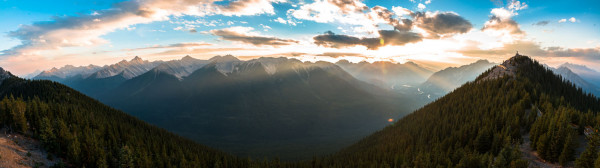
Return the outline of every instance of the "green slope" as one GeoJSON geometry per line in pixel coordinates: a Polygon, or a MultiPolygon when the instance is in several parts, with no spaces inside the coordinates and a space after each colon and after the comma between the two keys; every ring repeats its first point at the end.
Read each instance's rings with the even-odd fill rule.
{"type": "Polygon", "coordinates": [[[573,129],[570,125],[594,126],[600,123],[592,115],[600,111],[600,101],[596,98],[558,77],[538,63],[525,56],[515,56],[502,65],[513,67],[514,75],[502,75],[500,67],[495,67],[482,74],[475,82],[468,83],[445,96],[405,117],[397,122],[330,157],[313,160],[314,164],[329,167],[486,167],[490,166],[501,167],[527,167],[527,160],[522,159],[517,147],[524,142],[522,135],[530,133],[532,143],[535,149],[546,161],[572,165],[575,155],[573,141],[576,136],[581,136],[583,129],[573,129]],[[543,111],[543,117],[538,117],[535,108],[532,113],[532,106],[543,111]],[[499,74],[496,78],[487,78],[499,74]]]}
{"type": "Polygon", "coordinates": [[[35,81],[21,79],[13,76],[0,82],[0,124],[14,132],[30,136],[41,141],[44,148],[57,158],[63,158],[69,167],[249,167],[250,161],[246,159],[241,159],[201,145],[141,121],[122,112],[109,107],[59,83],[48,81],[35,81]]]}

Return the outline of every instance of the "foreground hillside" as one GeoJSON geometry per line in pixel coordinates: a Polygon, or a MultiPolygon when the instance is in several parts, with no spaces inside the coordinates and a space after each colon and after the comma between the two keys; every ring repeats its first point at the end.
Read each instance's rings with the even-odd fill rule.
{"type": "MultiPolygon", "coordinates": [[[[600,101],[596,98],[567,82],[564,82],[561,78],[528,57],[518,55],[479,76],[477,80],[466,84],[445,96],[405,117],[388,127],[343,150],[331,157],[313,161],[324,166],[360,167],[527,167],[529,163],[521,157],[518,147],[523,141],[523,135],[530,133],[530,140],[539,156],[546,161],[564,165],[573,165],[575,159],[576,137],[583,135],[583,126],[596,126],[600,122],[594,116],[600,109],[600,101]],[[541,110],[540,116],[532,109],[541,110]]],[[[576,165],[581,165],[597,158],[597,154],[593,150],[587,159],[579,159],[576,165]]],[[[596,148],[592,146],[589,151],[596,148]]]]}
{"type": "Polygon", "coordinates": [[[13,76],[0,68],[0,124],[10,132],[29,136],[40,141],[43,148],[49,152],[52,158],[63,160],[70,167],[249,167],[249,161],[245,159],[240,159],[198,144],[143,122],[122,112],[104,105],[76,91],[56,82],[24,80],[13,76]]]}

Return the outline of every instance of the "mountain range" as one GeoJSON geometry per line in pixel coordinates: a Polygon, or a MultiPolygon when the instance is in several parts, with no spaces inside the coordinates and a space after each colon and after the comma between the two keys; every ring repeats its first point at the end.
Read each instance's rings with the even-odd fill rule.
{"type": "Polygon", "coordinates": [[[430,70],[422,67],[412,62],[407,62],[403,64],[400,64],[384,61],[370,63],[366,62],[352,63],[346,60],[342,60],[334,63],[358,79],[371,83],[386,89],[400,89],[403,87],[414,87],[424,82],[433,72],[430,70]]]}
{"type": "Polygon", "coordinates": [[[335,64],[324,62],[309,63],[287,58],[263,58],[247,61],[241,61],[232,56],[214,57],[211,62],[185,77],[181,78],[157,68],[125,82],[114,89],[105,92],[97,99],[111,106],[127,112],[141,119],[178,134],[240,156],[265,157],[279,157],[283,159],[307,159],[313,156],[331,153],[389,124],[389,120],[398,119],[417,108],[419,103],[401,95],[391,94],[375,86],[356,79],[335,64]]]}
{"type": "MultiPolygon", "coordinates": [[[[351,63],[343,60],[334,64],[323,62],[312,63],[284,58],[262,58],[246,61],[229,55],[214,57],[208,60],[201,60],[186,56],[179,60],[149,62],[136,57],[130,61],[123,61],[100,69],[94,72],[80,70],[88,68],[68,66],[53,71],[55,75],[46,71],[33,79],[41,79],[45,76],[54,76],[51,79],[70,86],[111,106],[122,110],[145,121],[196,141],[240,156],[263,157],[279,157],[287,160],[306,159],[312,156],[331,153],[389,124],[386,120],[396,120],[427,103],[445,95],[463,84],[474,80],[477,76],[495,65],[487,60],[481,60],[459,67],[450,67],[435,73],[412,62],[401,64],[386,62],[368,62],[351,63]],[[309,147],[323,145],[309,150],[304,150],[309,147]],[[262,125],[256,125],[258,119],[262,125]]],[[[581,78],[564,65],[559,68],[549,68],[567,80],[589,92],[596,94],[594,85],[581,78]]]]}
{"type": "Polygon", "coordinates": [[[480,60],[470,64],[457,67],[450,67],[434,73],[425,82],[420,85],[418,89],[419,93],[423,95],[427,95],[427,99],[435,99],[445,95],[451,91],[466,83],[475,79],[479,75],[483,72],[497,64],[490,62],[486,60],[480,60]]]}
{"type": "MultiPolygon", "coordinates": [[[[337,65],[325,62],[307,63],[285,58],[264,58],[242,62],[227,56],[214,60],[182,78],[156,68],[129,80],[101,95],[101,101],[114,101],[112,106],[122,109],[150,123],[195,140],[191,141],[150,125],[101,103],[61,84],[44,80],[23,80],[0,68],[0,120],[8,132],[30,137],[40,142],[40,146],[61,160],[54,166],[93,167],[354,167],[545,167],[567,166],[588,167],[595,164],[597,147],[593,145],[598,135],[587,129],[600,123],[595,115],[600,111],[600,100],[549,68],[526,56],[518,55],[488,69],[472,80],[408,115],[401,110],[411,108],[394,106],[401,104],[415,104],[411,100],[355,78],[337,65]],[[282,148],[296,145],[302,149],[289,154],[301,156],[318,151],[314,149],[343,144],[344,148],[333,154],[296,162],[266,161],[239,158],[195,143],[212,138],[218,142],[209,145],[228,151],[227,147],[217,145],[228,141],[241,144],[255,154],[267,156],[282,148]],[[357,135],[358,142],[326,141],[330,138],[352,138],[357,135]],[[364,132],[375,132],[364,138],[360,135],[364,129],[372,129],[364,132]],[[305,141],[313,136],[324,138],[313,141],[305,141]],[[577,146],[584,146],[584,151],[577,150],[577,146]],[[580,141],[587,136],[589,141],[580,141]],[[255,142],[267,142],[259,145],[255,142]]],[[[245,154],[235,153],[243,158],[245,154]]]]}
{"type": "Polygon", "coordinates": [[[600,87],[587,81],[594,81],[593,77],[592,79],[588,78],[588,80],[587,80],[575,73],[569,68],[566,66],[560,66],[557,68],[549,68],[552,70],[557,74],[564,78],[566,80],[571,82],[579,87],[580,87],[586,92],[596,95],[600,95],[600,87]]]}
{"type": "MultiPolygon", "coordinates": [[[[485,60],[480,60],[470,64],[459,67],[450,67],[434,73],[430,70],[413,62],[409,62],[402,64],[381,61],[370,63],[366,62],[352,63],[346,60],[339,60],[336,64],[357,79],[361,80],[387,90],[393,90],[402,94],[415,95],[424,101],[428,101],[442,96],[468,81],[472,81],[478,74],[496,64],[485,60]]],[[[161,71],[171,74],[181,79],[203,66],[223,56],[217,56],[207,60],[196,59],[188,55],[179,60],[149,62],[136,57],[129,61],[124,60],[118,63],[101,67],[94,65],[76,67],[71,65],[66,65],[61,68],[54,68],[43,71],[32,79],[45,79],[60,82],[85,93],[94,96],[103,91],[114,88],[126,80],[138,76],[155,68],[163,69],[161,71]]],[[[565,63],[553,69],[563,76],[569,76],[567,79],[593,94],[599,94],[596,86],[600,85],[600,73],[583,65],[565,63]]],[[[234,57],[228,57],[228,59],[240,60],[234,57]]]]}
{"type": "Polygon", "coordinates": [[[580,76],[584,79],[588,81],[597,85],[600,85],[600,72],[599,72],[588,67],[584,65],[581,65],[569,63],[568,62],[558,66],[561,67],[565,67],[569,69],[580,76]]]}
{"type": "Polygon", "coordinates": [[[77,76],[86,76],[86,77],[97,71],[98,71],[103,68],[95,65],[81,66],[77,67],[70,65],[65,65],[64,67],[58,68],[51,68],[53,69],[43,71],[33,78],[36,79],[42,79],[56,81],[60,82],[66,80],[67,78],[71,78],[77,76]]]}

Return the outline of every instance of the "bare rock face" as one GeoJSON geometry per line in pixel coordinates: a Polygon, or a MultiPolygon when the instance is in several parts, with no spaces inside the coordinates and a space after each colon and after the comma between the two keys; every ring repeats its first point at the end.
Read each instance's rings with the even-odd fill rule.
{"type": "Polygon", "coordinates": [[[525,66],[530,65],[533,63],[531,59],[522,59],[524,58],[528,58],[528,56],[520,55],[517,53],[516,55],[505,61],[501,64],[496,66],[489,72],[487,76],[481,79],[482,80],[490,80],[505,77],[515,77],[519,66],[525,66]]]}

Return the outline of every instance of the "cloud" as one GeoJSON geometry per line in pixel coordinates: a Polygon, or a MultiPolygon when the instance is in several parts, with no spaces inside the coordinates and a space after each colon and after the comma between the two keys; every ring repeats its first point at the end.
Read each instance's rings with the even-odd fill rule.
{"type": "Polygon", "coordinates": [[[201,42],[186,42],[182,43],[177,43],[166,45],[155,45],[147,47],[138,48],[130,49],[124,49],[120,51],[137,51],[155,49],[178,49],[176,50],[184,49],[188,49],[195,48],[199,47],[212,46],[213,44],[201,42]]]}
{"type": "Polygon", "coordinates": [[[534,42],[530,41],[519,40],[508,43],[504,43],[502,47],[500,47],[489,49],[481,49],[477,47],[477,43],[470,45],[458,51],[458,52],[468,56],[480,57],[484,58],[495,57],[504,57],[514,55],[518,51],[522,54],[532,56],[538,56],[545,55],[546,51],[542,50],[540,45],[534,42]]]}
{"type": "Polygon", "coordinates": [[[215,8],[215,13],[220,14],[227,16],[235,16],[252,15],[264,13],[271,14],[275,14],[274,9],[272,5],[273,1],[275,3],[285,2],[285,0],[239,0],[228,3],[228,5],[220,5],[215,8]]]}
{"type": "Polygon", "coordinates": [[[563,23],[567,21],[567,19],[561,19],[557,22],[559,23],[563,23]]]}
{"type": "Polygon", "coordinates": [[[404,12],[403,15],[412,13],[411,11],[401,7],[395,7],[396,11],[393,12],[384,7],[378,6],[369,9],[362,1],[358,0],[317,0],[312,3],[302,5],[297,9],[291,9],[288,11],[288,15],[297,19],[314,21],[320,23],[338,23],[350,25],[356,25],[360,26],[352,29],[357,33],[362,33],[373,34],[377,33],[379,24],[389,24],[397,28],[404,29],[408,29],[398,27],[403,26],[410,28],[410,20],[402,18],[397,18],[395,12],[397,13],[404,12]]]}
{"type": "MultiPolygon", "coordinates": [[[[496,8],[492,9],[491,14],[502,19],[508,19],[514,16],[518,15],[518,11],[528,8],[528,6],[526,3],[522,2],[522,3],[519,1],[518,1],[513,0],[509,1],[505,9],[505,7],[496,8]]],[[[503,6],[502,3],[503,5],[502,1],[496,1],[495,4],[496,2],[498,6],[503,6]]]]}
{"type": "Polygon", "coordinates": [[[363,3],[357,0],[330,0],[329,2],[338,7],[341,11],[345,13],[354,12],[361,12],[368,9],[368,7],[363,3]]]}
{"type": "Polygon", "coordinates": [[[313,39],[317,45],[336,48],[348,47],[360,45],[365,46],[369,49],[376,49],[382,46],[389,45],[403,45],[407,43],[420,41],[425,37],[412,31],[415,26],[421,30],[425,30],[427,34],[426,38],[437,38],[446,37],[457,34],[465,33],[472,29],[472,24],[464,18],[453,12],[414,12],[402,7],[394,6],[391,11],[384,7],[380,6],[375,6],[369,9],[364,9],[365,5],[359,1],[345,1],[344,6],[353,6],[352,8],[344,7],[335,1],[318,0],[313,3],[304,5],[297,10],[292,9],[288,13],[299,19],[310,20],[323,23],[338,22],[343,24],[360,25],[362,27],[354,27],[353,31],[358,33],[379,34],[378,38],[362,38],[346,35],[339,35],[329,31],[324,34],[313,37],[313,39]],[[379,30],[379,23],[391,25],[395,30],[379,30]]]}
{"type": "Polygon", "coordinates": [[[491,30],[502,31],[506,31],[511,34],[522,34],[524,33],[520,28],[519,24],[515,21],[509,18],[507,19],[503,19],[497,16],[491,16],[489,21],[487,21],[482,29],[482,31],[491,30]]]}
{"type": "Polygon", "coordinates": [[[400,6],[393,6],[392,8],[392,12],[393,10],[395,14],[399,16],[409,15],[413,13],[411,10],[404,8],[400,6]]]}
{"type": "MultiPolygon", "coordinates": [[[[485,22],[483,27],[481,30],[484,32],[500,38],[504,42],[512,42],[524,38],[525,32],[520,29],[520,25],[511,18],[517,14],[514,9],[510,11],[504,8],[495,8],[490,11],[491,15],[489,20],[485,22]]],[[[523,9],[523,7],[519,7],[521,8],[516,9],[523,9]]]]}
{"type": "MultiPolygon", "coordinates": [[[[375,6],[369,9],[366,5],[359,0],[345,0],[341,1],[333,0],[318,0],[312,3],[303,5],[298,9],[291,9],[288,13],[292,16],[299,19],[309,20],[321,23],[328,23],[337,22],[342,24],[357,25],[361,25],[352,29],[355,33],[360,33],[375,34],[380,32],[379,24],[387,24],[393,26],[395,30],[404,31],[411,31],[414,25],[428,32],[427,38],[438,38],[456,34],[465,33],[472,29],[472,24],[468,21],[457,14],[452,12],[414,12],[405,8],[397,6],[392,7],[392,11],[383,6],[375,6]]],[[[420,4],[424,8],[426,5],[420,4]]]]}
{"type": "Polygon", "coordinates": [[[273,20],[273,21],[284,24],[287,24],[287,21],[280,17],[278,17],[278,18],[273,20]]]}
{"type": "Polygon", "coordinates": [[[209,54],[223,54],[223,52],[240,51],[252,51],[257,49],[245,48],[193,48],[195,49],[186,50],[178,49],[174,49],[161,52],[149,54],[149,56],[162,56],[160,57],[169,56],[177,56],[188,55],[209,54]]]}
{"type": "Polygon", "coordinates": [[[187,47],[191,47],[208,46],[213,45],[213,44],[201,42],[188,42],[186,43],[179,43],[171,44],[167,46],[162,47],[165,48],[172,48],[187,47]]]}
{"type": "Polygon", "coordinates": [[[298,10],[291,9],[289,12],[292,16],[299,19],[310,20],[317,22],[324,23],[338,22],[343,24],[358,25],[362,27],[354,27],[354,33],[363,33],[374,34],[379,32],[379,24],[387,24],[393,26],[395,30],[404,31],[410,31],[415,26],[426,30],[429,38],[438,38],[450,35],[468,32],[472,28],[472,24],[468,21],[455,13],[451,12],[414,12],[402,7],[396,6],[392,7],[393,11],[381,6],[375,6],[369,9],[360,1],[356,0],[344,0],[345,4],[334,0],[318,0],[312,3],[301,6],[298,10]]]}
{"type": "Polygon", "coordinates": [[[420,3],[419,3],[417,7],[419,10],[424,10],[426,7],[424,4],[420,3]]]}
{"type": "Polygon", "coordinates": [[[352,36],[346,35],[337,35],[330,31],[328,31],[324,34],[313,37],[315,44],[322,46],[335,48],[339,48],[350,47],[360,45],[365,46],[370,49],[376,49],[380,46],[380,42],[379,38],[360,38],[352,36]]]}
{"type": "Polygon", "coordinates": [[[344,57],[347,56],[359,57],[363,57],[366,55],[359,53],[354,53],[338,52],[323,52],[325,53],[314,55],[317,56],[326,56],[334,58],[344,57]]]}
{"type": "Polygon", "coordinates": [[[20,40],[22,44],[5,51],[5,55],[33,55],[40,50],[45,50],[58,49],[63,47],[86,46],[107,43],[107,40],[98,37],[117,29],[124,29],[133,24],[146,23],[156,20],[165,20],[164,15],[157,13],[141,9],[140,4],[128,1],[115,4],[112,10],[97,11],[98,15],[87,15],[64,17],[55,17],[52,21],[36,22],[31,25],[23,25],[17,30],[8,33],[8,36],[20,40]]]}
{"type": "Polygon", "coordinates": [[[382,46],[393,45],[404,45],[410,43],[421,41],[422,37],[416,33],[404,31],[390,30],[381,30],[378,32],[380,36],[379,38],[362,38],[346,35],[337,35],[330,31],[325,32],[325,34],[315,36],[313,39],[317,45],[328,47],[336,48],[340,48],[351,47],[359,45],[367,47],[369,49],[376,49],[382,46]]]}
{"type": "Polygon", "coordinates": [[[509,3],[507,8],[513,10],[522,10],[528,8],[528,6],[525,2],[521,2],[517,0],[518,1],[514,0],[511,0],[509,3]]]}
{"type": "Polygon", "coordinates": [[[127,29],[131,25],[148,23],[156,21],[168,20],[170,16],[190,15],[195,16],[218,15],[236,16],[264,14],[274,14],[274,10],[271,4],[280,2],[280,0],[238,0],[221,5],[215,4],[215,0],[204,0],[200,1],[192,0],[142,0],[138,1],[126,1],[113,4],[110,9],[95,11],[91,14],[84,14],[75,16],[55,17],[50,21],[36,22],[30,25],[23,25],[18,29],[8,33],[8,36],[21,41],[22,44],[1,52],[5,56],[40,55],[42,51],[55,50],[66,47],[91,46],[108,43],[102,36],[118,29],[127,29]]]}
{"type": "Polygon", "coordinates": [[[380,37],[383,41],[383,45],[404,45],[408,43],[412,43],[422,41],[423,37],[417,33],[404,31],[388,30],[381,30],[379,31],[380,37]]]}
{"type": "Polygon", "coordinates": [[[562,19],[558,20],[558,23],[564,23],[568,21],[574,23],[578,21],[576,18],[572,17],[568,19],[562,19]]]}
{"type": "Polygon", "coordinates": [[[259,24],[259,27],[260,25],[263,29],[263,31],[267,31],[273,28],[270,27],[270,26],[262,24],[259,24]]]}
{"type": "Polygon", "coordinates": [[[317,0],[312,3],[302,5],[297,9],[292,9],[288,10],[287,14],[292,17],[299,19],[314,21],[320,23],[328,23],[337,22],[345,24],[359,25],[363,25],[368,26],[373,24],[371,20],[367,17],[363,11],[368,10],[367,6],[359,0],[317,0]]]}
{"type": "Polygon", "coordinates": [[[414,18],[414,23],[416,26],[421,28],[428,32],[430,38],[438,38],[444,36],[456,34],[465,33],[472,29],[472,24],[468,21],[455,13],[451,12],[437,12],[433,13],[427,12],[416,12],[412,14],[414,18]]]}
{"type": "Polygon", "coordinates": [[[540,26],[545,26],[550,23],[548,22],[550,21],[540,21],[531,25],[540,26]]]}
{"type": "Polygon", "coordinates": [[[600,47],[594,48],[571,48],[567,49],[560,47],[542,47],[537,43],[532,41],[524,40],[519,40],[511,43],[506,43],[501,47],[490,49],[481,49],[477,47],[476,48],[477,44],[470,45],[456,52],[458,52],[468,56],[472,56],[485,58],[494,57],[503,57],[510,56],[514,55],[517,51],[522,54],[530,56],[541,57],[575,57],[584,59],[589,60],[600,60],[600,47]]]}
{"type": "MultiPolygon", "coordinates": [[[[408,19],[398,19],[394,18],[395,13],[391,11],[384,7],[378,6],[374,6],[376,7],[371,8],[371,12],[369,16],[369,18],[373,20],[377,19],[381,19],[384,22],[392,26],[397,30],[406,31],[410,30],[412,27],[412,21],[408,19]]],[[[412,14],[412,12],[408,10],[408,14],[412,14]]],[[[403,10],[401,9],[396,9],[399,10],[403,10]]]]}
{"type": "Polygon", "coordinates": [[[298,41],[289,39],[282,39],[275,37],[263,36],[257,33],[251,31],[255,29],[248,27],[241,27],[232,27],[223,29],[219,29],[208,31],[216,36],[220,36],[221,39],[231,41],[235,41],[254,45],[259,46],[265,46],[263,45],[271,46],[275,46],[288,45],[298,43],[298,41]]]}
{"type": "Polygon", "coordinates": [[[548,47],[547,50],[548,51],[548,55],[546,56],[559,57],[578,57],[585,58],[589,60],[600,60],[600,47],[594,48],[572,48],[552,47],[548,47]]]}
{"type": "Polygon", "coordinates": [[[490,13],[494,16],[498,17],[502,19],[508,19],[515,15],[515,13],[504,8],[496,8],[492,9],[490,13]]]}

